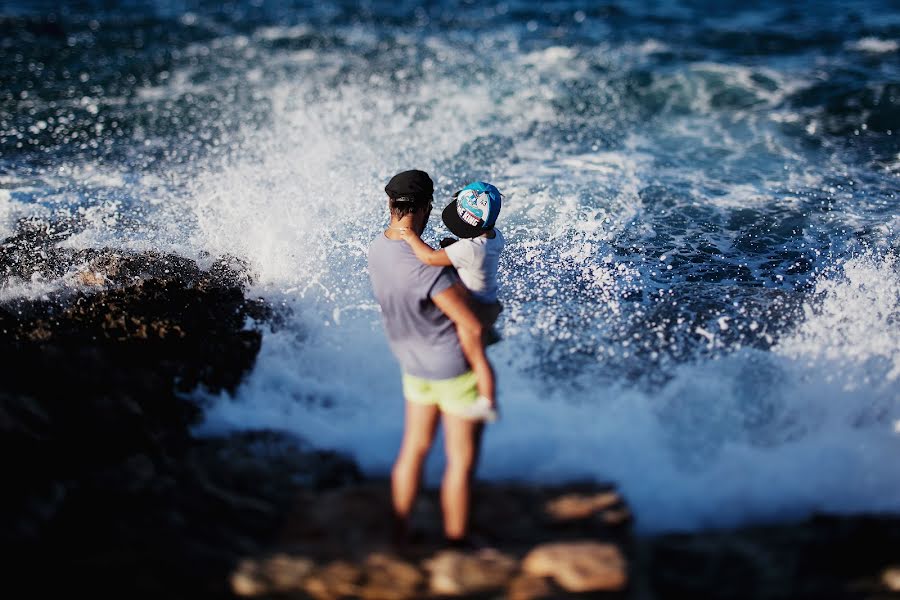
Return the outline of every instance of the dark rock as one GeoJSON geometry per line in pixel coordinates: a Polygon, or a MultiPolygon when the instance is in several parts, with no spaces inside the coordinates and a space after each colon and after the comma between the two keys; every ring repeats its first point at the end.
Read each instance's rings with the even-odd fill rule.
{"type": "Polygon", "coordinates": [[[21,298],[0,304],[0,464],[6,477],[0,508],[0,534],[8,592],[25,585],[29,598],[81,588],[96,596],[210,597],[232,595],[226,579],[241,557],[258,551],[261,542],[276,533],[294,492],[304,486],[321,487],[359,478],[355,465],[340,455],[313,451],[284,434],[265,432],[202,440],[192,438],[190,428],[202,418],[202,409],[184,394],[200,386],[214,393],[233,391],[253,365],[262,339],[258,328],[245,329],[247,321],[262,323],[275,313],[265,302],[244,297],[252,276],[243,261],[225,256],[205,271],[185,257],[153,252],[61,248],[56,245],[73,231],[75,224],[22,220],[16,235],[0,243],[0,285],[14,285],[17,280],[57,281],[59,291],[39,299],[21,298]]]}
{"type": "Polygon", "coordinates": [[[888,589],[881,570],[900,559],[900,517],[887,515],[849,517],[825,516],[794,524],[748,527],[739,530],[662,536],[648,542],[650,561],[642,570],[657,597],[665,598],[674,597],[748,599],[846,599],[887,597],[888,589]]]}

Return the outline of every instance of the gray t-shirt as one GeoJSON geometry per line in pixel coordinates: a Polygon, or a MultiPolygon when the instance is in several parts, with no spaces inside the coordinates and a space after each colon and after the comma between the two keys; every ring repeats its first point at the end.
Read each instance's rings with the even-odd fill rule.
{"type": "Polygon", "coordinates": [[[433,380],[447,379],[464,374],[470,369],[462,351],[454,323],[432,302],[431,297],[444,291],[459,280],[450,268],[428,266],[419,261],[407,243],[401,240],[390,240],[381,232],[370,245],[368,258],[369,274],[375,297],[381,306],[384,325],[390,347],[405,374],[433,380]]]}

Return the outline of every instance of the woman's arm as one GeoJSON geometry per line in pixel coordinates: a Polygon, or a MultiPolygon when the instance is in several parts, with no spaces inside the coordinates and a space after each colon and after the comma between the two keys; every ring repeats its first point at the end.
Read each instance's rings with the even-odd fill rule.
{"type": "Polygon", "coordinates": [[[454,322],[463,352],[476,376],[479,394],[487,398],[492,407],[496,409],[495,388],[495,376],[494,371],[486,355],[482,338],[483,332],[483,325],[467,303],[467,292],[461,284],[457,283],[438,294],[434,295],[432,299],[437,307],[454,322]]]}
{"type": "Polygon", "coordinates": [[[445,250],[436,250],[424,243],[418,235],[410,229],[401,230],[401,236],[410,246],[418,259],[425,264],[433,266],[451,266],[452,264],[445,250]]]}

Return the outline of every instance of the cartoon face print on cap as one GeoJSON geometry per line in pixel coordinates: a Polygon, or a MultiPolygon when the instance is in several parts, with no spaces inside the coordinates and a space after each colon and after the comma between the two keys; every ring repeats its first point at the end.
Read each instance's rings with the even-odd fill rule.
{"type": "Polygon", "coordinates": [[[483,194],[479,195],[475,190],[464,190],[457,199],[460,207],[467,212],[479,219],[484,220],[487,210],[487,195],[483,194]]]}
{"type": "Polygon", "coordinates": [[[483,192],[477,196],[475,203],[476,207],[480,213],[480,217],[485,220],[489,209],[489,203],[490,197],[487,192],[483,192]]]}

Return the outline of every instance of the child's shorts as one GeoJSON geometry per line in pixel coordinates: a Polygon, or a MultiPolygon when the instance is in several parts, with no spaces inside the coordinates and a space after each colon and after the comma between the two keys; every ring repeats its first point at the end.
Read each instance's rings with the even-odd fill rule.
{"type": "Polygon", "coordinates": [[[471,370],[461,375],[450,379],[432,380],[403,374],[402,382],[404,396],[407,401],[418,404],[427,405],[437,405],[443,413],[461,415],[478,399],[477,380],[475,374],[471,370]]]}

